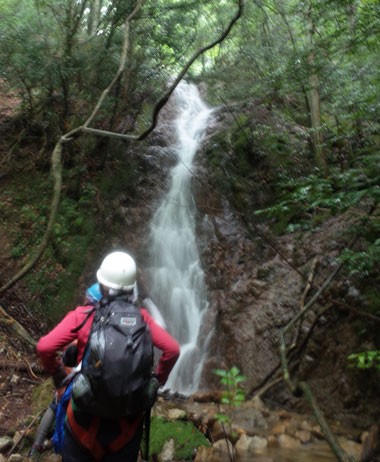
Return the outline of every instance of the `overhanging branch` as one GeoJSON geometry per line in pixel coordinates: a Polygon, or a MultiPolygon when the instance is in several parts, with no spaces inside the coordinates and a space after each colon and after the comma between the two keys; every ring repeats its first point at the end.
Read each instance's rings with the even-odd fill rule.
{"type": "MultiPolygon", "coordinates": [[[[242,13],[245,0],[238,0],[238,10],[226,29],[219,38],[210,44],[199,49],[189,60],[168,90],[155,106],[151,125],[141,135],[128,135],[100,130],[88,127],[94,119],[108,94],[120,77],[125,68],[127,58],[129,43],[129,33],[130,23],[140,10],[147,0],[140,0],[134,9],[125,20],[125,29],[124,38],[118,71],[109,85],[102,93],[93,111],[83,125],[76,128],[61,136],[54,148],[51,158],[52,172],[54,183],[53,194],[48,224],[41,242],[36,251],[31,256],[21,269],[10,281],[0,288],[0,295],[8,290],[28,273],[38,262],[42,256],[49,242],[58,211],[58,207],[60,199],[62,183],[62,150],[65,143],[69,142],[87,132],[100,136],[105,136],[138,141],[145,139],[154,129],[157,123],[159,113],[168,100],[171,95],[190,67],[197,58],[206,51],[212,48],[223,41],[227,36],[242,13]]],[[[3,315],[6,319],[8,324],[13,326],[16,321],[3,310],[3,315]]],[[[29,338],[28,342],[33,343],[34,339],[29,338]]]]}

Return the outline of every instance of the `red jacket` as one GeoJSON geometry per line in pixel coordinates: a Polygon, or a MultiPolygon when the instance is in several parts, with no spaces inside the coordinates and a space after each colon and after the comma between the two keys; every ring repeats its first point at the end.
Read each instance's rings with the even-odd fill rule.
{"type": "MultiPolygon", "coordinates": [[[[60,362],[57,353],[63,350],[68,344],[77,338],[78,363],[82,358],[90,330],[94,314],[93,313],[83,327],[76,332],[71,332],[83,322],[91,307],[87,306],[79,306],[74,310],[69,312],[59,324],[45,336],[40,339],[37,345],[36,350],[46,371],[52,375],[60,368],[60,362]]],[[[144,320],[148,325],[151,331],[154,346],[163,351],[155,372],[159,381],[160,385],[164,385],[179,355],[179,345],[165,330],[158,326],[145,309],[141,309],[144,320]]]]}

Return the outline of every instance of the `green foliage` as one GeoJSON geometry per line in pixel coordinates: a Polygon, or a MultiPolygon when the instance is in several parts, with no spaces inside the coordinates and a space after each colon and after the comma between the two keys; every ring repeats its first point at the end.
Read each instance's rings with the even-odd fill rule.
{"type": "MultiPolygon", "coordinates": [[[[86,261],[85,257],[91,247],[96,245],[99,239],[99,223],[96,217],[96,209],[94,203],[95,190],[93,184],[84,182],[80,189],[78,199],[64,193],[59,206],[59,212],[53,230],[51,241],[38,265],[26,277],[27,286],[31,294],[29,307],[32,311],[42,313],[53,321],[60,319],[62,315],[62,308],[69,308],[73,302],[75,296],[79,278],[83,272],[86,261]]],[[[25,175],[16,183],[8,185],[11,198],[7,203],[7,207],[3,211],[4,225],[10,230],[11,252],[12,257],[22,262],[40,243],[45,231],[50,209],[50,196],[52,192],[52,187],[50,179],[36,178],[32,175],[25,175]]]]}
{"type": "Polygon", "coordinates": [[[375,368],[380,370],[380,350],[375,350],[371,351],[368,351],[351,354],[346,358],[351,362],[350,367],[355,367],[359,369],[364,369],[375,368]]]}
{"type": "Polygon", "coordinates": [[[380,155],[370,155],[357,160],[361,165],[342,172],[338,169],[331,169],[331,175],[327,178],[314,173],[303,179],[292,179],[282,183],[279,186],[280,193],[278,202],[274,205],[265,209],[255,211],[255,215],[264,213],[269,217],[276,217],[286,224],[285,231],[291,232],[302,229],[309,229],[320,222],[314,218],[321,215],[327,216],[341,213],[352,207],[380,202],[380,188],[379,184],[380,176],[380,164],[374,165],[380,159],[380,155]]]}
{"type": "Polygon", "coordinates": [[[240,407],[245,399],[245,391],[240,386],[241,382],[246,380],[245,376],[240,375],[240,370],[234,366],[230,370],[216,369],[212,372],[220,378],[220,382],[224,389],[222,393],[221,403],[227,406],[227,411],[217,413],[213,416],[222,423],[227,423],[230,427],[230,433],[233,438],[234,436],[231,425],[233,421],[233,409],[236,407],[240,407]]]}
{"type": "Polygon", "coordinates": [[[151,420],[150,447],[150,455],[157,456],[162,450],[165,443],[171,439],[174,439],[175,447],[174,460],[188,461],[192,460],[196,449],[200,446],[210,446],[209,441],[200,431],[196,429],[192,423],[183,421],[169,421],[157,416],[153,416],[151,420]]]}
{"type": "Polygon", "coordinates": [[[378,267],[380,259],[380,239],[377,239],[373,242],[367,242],[365,250],[356,252],[349,249],[344,250],[338,260],[343,261],[351,274],[354,275],[358,275],[359,277],[364,279],[378,272],[378,267]]]}

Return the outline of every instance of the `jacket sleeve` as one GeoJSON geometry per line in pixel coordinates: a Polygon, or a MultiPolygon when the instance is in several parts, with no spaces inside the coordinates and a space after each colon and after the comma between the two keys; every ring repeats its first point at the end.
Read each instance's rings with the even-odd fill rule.
{"type": "Polygon", "coordinates": [[[178,342],[167,332],[156,323],[146,310],[142,309],[143,316],[151,331],[154,346],[161,350],[162,354],[159,360],[155,373],[161,386],[164,385],[180,354],[180,348],[178,342]]]}
{"type": "Polygon", "coordinates": [[[71,330],[77,326],[77,319],[75,311],[70,311],[65,317],[57,326],[46,335],[40,338],[36,347],[36,351],[44,368],[49,374],[54,375],[60,367],[60,362],[57,353],[63,350],[65,346],[76,338],[78,335],[71,330]]]}

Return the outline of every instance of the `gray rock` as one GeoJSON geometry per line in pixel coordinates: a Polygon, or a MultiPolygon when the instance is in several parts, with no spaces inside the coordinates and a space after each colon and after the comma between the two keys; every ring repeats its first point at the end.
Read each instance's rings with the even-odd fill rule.
{"type": "Polygon", "coordinates": [[[5,436],[4,437],[0,437],[0,453],[4,453],[13,446],[13,441],[11,437],[5,436]]]}
{"type": "Polygon", "coordinates": [[[168,412],[168,419],[171,420],[182,420],[186,418],[186,411],[185,411],[181,409],[170,409],[168,412]]]}
{"type": "Polygon", "coordinates": [[[253,450],[264,449],[268,446],[268,442],[266,438],[255,435],[256,436],[252,437],[249,445],[249,450],[251,451],[253,450]]]}
{"type": "Polygon", "coordinates": [[[286,449],[296,449],[300,447],[300,442],[294,438],[288,435],[284,434],[283,434],[278,437],[278,442],[280,447],[286,449]]]}
{"type": "Polygon", "coordinates": [[[23,461],[23,457],[19,454],[13,454],[9,457],[8,462],[19,462],[23,461]]]}
{"type": "Polygon", "coordinates": [[[234,459],[236,451],[234,447],[230,441],[225,439],[223,439],[216,441],[213,445],[213,453],[219,455],[219,459],[224,462],[225,461],[230,461],[230,453],[234,459]]]}
{"type": "Polygon", "coordinates": [[[264,429],[268,428],[268,424],[261,411],[252,406],[248,406],[241,409],[235,413],[233,420],[234,424],[240,427],[245,429],[249,433],[253,433],[256,428],[264,429]]]}
{"type": "Polygon", "coordinates": [[[175,443],[173,439],[171,439],[165,443],[163,449],[159,455],[158,456],[158,461],[161,462],[169,462],[173,459],[174,455],[175,447],[175,443]]]}

